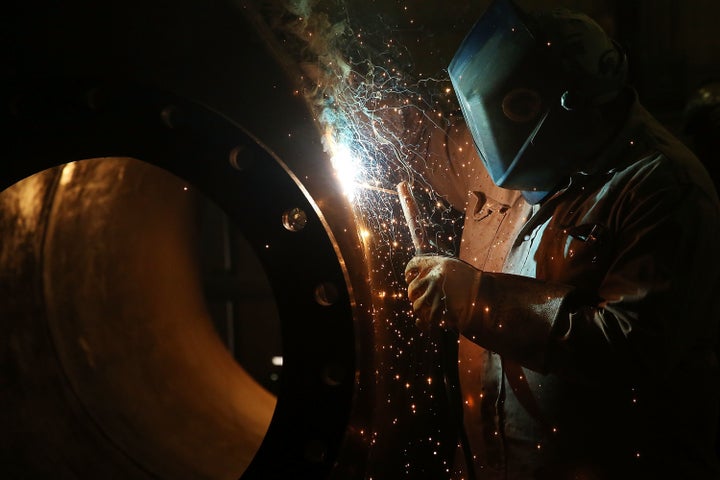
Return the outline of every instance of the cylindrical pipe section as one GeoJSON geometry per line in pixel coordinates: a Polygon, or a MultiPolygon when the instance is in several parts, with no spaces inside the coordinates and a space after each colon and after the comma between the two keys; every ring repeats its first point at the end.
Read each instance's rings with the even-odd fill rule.
{"type": "Polygon", "coordinates": [[[275,407],[275,397],[257,383],[234,359],[214,330],[205,305],[197,257],[196,194],[186,183],[157,167],[128,157],[73,162],[21,181],[0,194],[3,236],[0,246],[0,285],[11,302],[4,301],[2,329],[9,341],[2,343],[6,380],[2,385],[0,422],[15,434],[0,436],[3,473],[11,478],[38,478],[51,473],[57,478],[113,478],[236,479],[245,471],[263,440],[275,407]],[[47,438],[45,448],[33,448],[37,438],[47,438]]]}

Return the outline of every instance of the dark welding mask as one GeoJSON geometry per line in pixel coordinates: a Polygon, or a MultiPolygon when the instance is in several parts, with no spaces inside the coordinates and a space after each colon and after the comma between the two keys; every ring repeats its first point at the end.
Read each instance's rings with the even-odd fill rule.
{"type": "Polygon", "coordinates": [[[509,189],[544,192],[552,190],[572,173],[578,161],[574,146],[580,147],[584,135],[591,134],[585,111],[608,101],[616,96],[624,84],[626,68],[625,56],[596,23],[584,15],[562,10],[541,14],[526,14],[509,0],[496,0],[488,8],[465,38],[449,66],[448,71],[464,116],[483,162],[496,185],[509,189]]]}

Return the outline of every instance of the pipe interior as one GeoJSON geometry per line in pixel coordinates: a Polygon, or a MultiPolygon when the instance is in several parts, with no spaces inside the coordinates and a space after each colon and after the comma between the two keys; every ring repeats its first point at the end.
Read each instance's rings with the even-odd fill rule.
{"type": "Polygon", "coordinates": [[[280,323],[266,273],[242,234],[242,226],[233,225],[218,207],[184,181],[159,168],[133,158],[101,158],[69,163],[29,177],[0,193],[0,204],[13,206],[14,224],[31,230],[39,259],[34,274],[28,276],[27,294],[43,297],[35,334],[49,336],[52,351],[46,353],[64,390],[45,402],[53,407],[35,412],[48,418],[70,412],[78,416],[102,439],[109,456],[129,459],[137,478],[239,478],[252,460],[268,429],[277,402],[275,388],[281,369],[280,323]]]}

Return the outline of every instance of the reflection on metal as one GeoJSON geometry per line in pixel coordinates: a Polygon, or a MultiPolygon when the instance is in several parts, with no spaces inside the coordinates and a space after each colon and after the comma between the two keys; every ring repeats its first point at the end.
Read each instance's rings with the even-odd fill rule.
{"type": "Polygon", "coordinates": [[[305,212],[301,209],[297,208],[293,208],[283,214],[283,226],[290,231],[300,231],[306,226],[307,222],[307,216],[305,212]]]}
{"type": "MultiPolygon", "coordinates": [[[[39,174],[41,181],[29,177],[1,193],[5,226],[24,224],[29,214],[44,223],[27,234],[38,246],[39,269],[35,274],[45,312],[33,320],[46,323],[50,350],[46,355],[56,354],[64,391],[71,403],[86,413],[88,426],[92,425],[119,454],[132,458],[141,471],[162,477],[235,478],[247,468],[265,436],[275,405],[275,397],[259,386],[233,359],[214,332],[205,307],[195,251],[195,195],[184,183],[158,168],[132,159],[106,158],[71,163],[39,174]],[[12,214],[16,197],[40,199],[42,209],[12,214]],[[47,188],[36,188],[39,181],[47,188]]],[[[22,430],[47,418],[40,409],[18,419],[22,430]]],[[[32,284],[18,281],[16,294],[26,298],[32,290],[32,284]]],[[[28,335],[40,333],[23,324],[28,335]]]]}

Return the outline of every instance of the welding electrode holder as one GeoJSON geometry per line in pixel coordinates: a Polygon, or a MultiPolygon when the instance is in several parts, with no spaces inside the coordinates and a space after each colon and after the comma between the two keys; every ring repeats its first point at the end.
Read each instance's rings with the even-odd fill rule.
{"type": "Polygon", "coordinates": [[[422,218],[418,205],[407,182],[403,181],[397,185],[397,190],[402,210],[409,229],[412,241],[415,248],[416,255],[427,254],[431,253],[431,248],[427,240],[427,235],[423,224],[421,220],[422,218]]]}
{"type": "MultiPolygon", "coordinates": [[[[458,362],[458,346],[459,336],[458,332],[444,327],[441,333],[441,340],[438,345],[442,363],[443,378],[446,395],[449,405],[449,413],[458,430],[458,434],[465,458],[468,479],[472,480],[476,478],[472,453],[464,423],[463,404],[460,384],[458,362]]],[[[412,193],[410,186],[406,181],[402,181],[396,187],[404,216],[410,232],[416,255],[431,254],[431,249],[418,205],[412,193]]]]}

